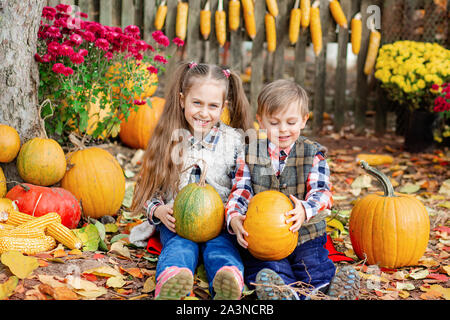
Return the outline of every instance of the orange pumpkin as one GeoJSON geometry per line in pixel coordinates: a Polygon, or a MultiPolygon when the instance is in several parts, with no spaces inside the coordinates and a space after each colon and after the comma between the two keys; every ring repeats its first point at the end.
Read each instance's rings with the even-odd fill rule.
{"type": "Polygon", "coordinates": [[[298,241],[298,232],[294,233],[288,229],[292,226],[292,223],[286,223],[286,218],[285,213],[293,209],[293,205],[287,196],[280,192],[272,190],[268,190],[256,194],[250,201],[243,227],[248,232],[248,236],[244,238],[248,243],[248,251],[255,257],[261,260],[279,260],[284,258],[293,252],[297,245],[298,241]]]}
{"type": "Polygon", "coordinates": [[[61,186],[72,193],[81,202],[83,214],[93,218],[98,218],[107,215],[115,215],[120,208],[125,194],[125,179],[122,168],[116,159],[106,150],[96,147],[91,147],[73,152],[67,155],[68,170],[61,181],[61,186]]]}
{"type": "Polygon", "coordinates": [[[41,186],[50,186],[60,181],[64,176],[66,169],[66,161],[64,151],[57,141],[47,138],[36,137],[26,142],[21,148],[17,157],[16,167],[21,178],[26,182],[41,186]]]}
{"type": "Polygon", "coordinates": [[[363,168],[380,181],[385,193],[370,194],[356,202],[351,213],[349,223],[349,233],[353,248],[357,256],[361,259],[367,259],[367,264],[375,264],[387,268],[396,268],[415,265],[425,252],[429,238],[430,226],[429,216],[425,207],[418,199],[411,195],[395,193],[389,178],[379,171],[369,166],[366,161],[361,161],[363,168]]]}
{"type": "Polygon", "coordinates": [[[140,149],[145,149],[157,123],[164,109],[165,99],[158,97],[153,97],[150,99],[152,104],[151,108],[148,104],[140,105],[137,113],[133,110],[126,121],[122,120],[120,128],[119,136],[122,142],[131,148],[140,149]]]}
{"type": "Polygon", "coordinates": [[[0,124],[0,162],[7,163],[13,161],[17,155],[20,149],[20,138],[18,132],[14,128],[4,124],[0,124]]]}

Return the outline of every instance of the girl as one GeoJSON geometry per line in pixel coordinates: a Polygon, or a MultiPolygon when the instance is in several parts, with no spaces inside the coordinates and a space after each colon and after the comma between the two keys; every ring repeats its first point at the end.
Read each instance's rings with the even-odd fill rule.
{"type": "Polygon", "coordinates": [[[135,212],[145,207],[149,222],[159,229],[162,249],[157,266],[155,295],[155,299],[179,299],[190,293],[193,287],[193,276],[199,257],[203,258],[211,294],[216,299],[239,299],[243,288],[243,266],[234,237],[224,230],[218,237],[203,243],[196,243],[176,235],[175,226],[176,222],[173,216],[173,203],[178,191],[189,183],[198,182],[203,168],[207,165],[206,182],[215,188],[224,203],[233,196],[231,188],[234,176],[246,171],[243,136],[237,128],[244,130],[250,128],[249,104],[244,92],[239,75],[215,65],[192,63],[179,63],[171,77],[167,90],[165,108],[146,149],[142,166],[135,189],[132,208],[135,212]],[[225,107],[229,108],[232,128],[220,121],[221,112],[225,107]]]}

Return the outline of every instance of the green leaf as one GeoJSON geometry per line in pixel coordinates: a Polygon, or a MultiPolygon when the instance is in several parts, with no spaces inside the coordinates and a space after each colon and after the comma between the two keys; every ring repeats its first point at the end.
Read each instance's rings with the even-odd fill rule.
{"type": "Polygon", "coordinates": [[[404,193],[409,194],[414,193],[420,190],[421,186],[417,184],[407,183],[399,189],[400,194],[401,193],[404,193]]]}
{"type": "Polygon", "coordinates": [[[118,234],[114,236],[113,236],[110,241],[111,244],[124,238],[128,238],[129,236],[129,234],[118,234]]]}
{"type": "Polygon", "coordinates": [[[95,228],[96,227],[101,240],[104,240],[106,235],[105,227],[100,221],[96,220],[94,226],[95,224],[95,228]]]}
{"type": "Polygon", "coordinates": [[[100,236],[98,230],[95,225],[91,224],[88,224],[88,225],[80,229],[75,229],[73,230],[78,238],[83,242],[83,251],[95,251],[98,249],[100,240],[100,236]]]}

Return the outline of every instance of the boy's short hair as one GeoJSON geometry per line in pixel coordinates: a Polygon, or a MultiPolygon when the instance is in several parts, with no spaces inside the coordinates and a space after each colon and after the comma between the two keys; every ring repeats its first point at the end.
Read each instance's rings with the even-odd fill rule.
{"type": "Polygon", "coordinates": [[[257,115],[262,116],[266,114],[271,115],[276,112],[280,111],[288,106],[292,103],[298,101],[300,108],[301,116],[303,117],[309,114],[308,100],[308,96],[305,90],[299,85],[293,81],[289,80],[281,79],[272,82],[264,86],[257,99],[258,106],[257,111],[257,115]]]}

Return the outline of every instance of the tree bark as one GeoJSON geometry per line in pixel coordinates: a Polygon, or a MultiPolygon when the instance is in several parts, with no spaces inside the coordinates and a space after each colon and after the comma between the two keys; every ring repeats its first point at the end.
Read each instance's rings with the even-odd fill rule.
{"type": "MultiPolygon", "coordinates": [[[[38,0],[0,0],[0,123],[9,125],[17,130],[20,136],[22,144],[31,138],[37,136],[40,131],[40,125],[38,111],[38,97],[39,75],[38,66],[34,59],[34,54],[36,53],[37,35],[44,1],[38,0]]],[[[14,161],[7,164],[2,164],[7,180],[22,181],[18,175],[14,161]]],[[[13,185],[8,185],[9,190],[13,185]]]]}

